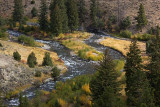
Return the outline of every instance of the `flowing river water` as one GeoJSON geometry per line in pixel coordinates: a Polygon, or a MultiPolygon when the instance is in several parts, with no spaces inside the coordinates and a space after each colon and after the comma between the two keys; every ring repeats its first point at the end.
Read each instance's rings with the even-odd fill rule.
{"type": "MultiPolygon", "coordinates": [[[[23,92],[23,95],[25,95],[30,99],[32,99],[35,95],[35,91],[38,90],[44,90],[49,91],[53,90],[55,85],[57,81],[62,81],[64,82],[65,80],[73,78],[77,76],[85,74],[90,74],[88,75],[95,73],[95,71],[94,66],[98,64],[96,61],[90,61],[84,60],[80,58],[77,56],[73,55],[71,50],[60,44],[59,42],[55,41],[51,41],[35,40],[37,41],[45,44],[46,45],[45,49],[56,52],[61,59],[63,60],[65,65],[68,69],[68,71],[62,75],[60,77],[56,82],[52,80],[49,81],[43,84],[38,87],[31,88],[23,92]]],[[[100,38],[109,35],[93,34],[93,36],[86,40],[84,42],[89,45],[93,47],[97,50],[101,52],[102,52],[107,48],[109,49],[109,53],[112,57],[114,59],[120,59],[125,57],[119,52],[110,48],[106,47],[103,46],[98,43],[100,38]]],[[[6,100],[6,105],[7,103],[9,107],[16,106],[18,106],[19,103],[18,98],[13,98],[7,101],[6,100]]],[[[21,33],[9,30],[6,32],[8,32],[10,36],[20,36],[21,34],[21,33]]]]}

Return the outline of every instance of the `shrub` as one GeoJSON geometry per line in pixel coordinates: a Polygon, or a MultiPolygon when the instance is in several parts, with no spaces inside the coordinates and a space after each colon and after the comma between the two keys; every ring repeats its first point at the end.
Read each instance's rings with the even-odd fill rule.
{"type": "Polygon", "coordinates": [[[56,67],[55,66],[52,70],[52,74],[51,74],[53,78],[57,78],[60,74],[60,70],[56,67]]]}
{"type": "Polygon", "coordinates": [[[32,17],[36,17],[38,13],[36,8],[34,6],[31,11],[32,17]]]}
{"type": "Polygon", "coordinates": [[[127,29],[131,24],[130,17],[126,17],[123,21],[122,19],[121,26],[120,25],[121,29],[127,29]]]}
{"type": "Polygon", "coordinates": [[[13,56],[15,60],[20,61],[21,60],[21,56],[17,51],[13,53],[13,56]]]}
{"type": "Polygon", "coordinates": [[[120,34],[121,37],[130,38],[131,38],[132,34],[133,33],[127,30],[123,30],[125,31],[121,31],[120,34]]]}
{"type": "Polygon", "coordinates": [[[31,2],[31,4],[35,4],[35,1],[33,0],[31,2]]]}
{"type": "Polygon", "coordinates": [[[35,46],[35,42],[33,38],[22,35],[23,36],[19,36],[18,38],[18,42],[23,43],[29,46],[35,46]]]}
{"type": "Polygon", "coordinates": [[[45,58],[44,56],[42,66],[53,66],[53,63],[51,57],[50,58],[50,53],[46,52],[45,54],[45,58]]]}
{"type": "Polygon", "coordinates": [[[33,52],[28,56],[27,63],[28,64],[30,68],[34,68],[35,66],[36,64],[37,66],[37,58],[36,58],[34,53],[33,52]]]}
{"type": "Polygon", "coordinates": [[[6,30],[2,28],[0,30],[0,38],[4,39],[7,38],[6,30]]]}
{"type": "Polygon", "coordinates": [[[3,46],[0,42],[0,47],[4,47],[3,46]]]}
{"type": "Polygon", "coordinates": [[[41,77],[41,71],[36,71],[35,73],[35,77],[41,77]]]}
{"type": "Polygon", "coordinates": [[[144,35],[140,34],[138,34],[134,37],[137,38],[139,40],[143,41],[147,41],[151,39],[153,36],[154,35],[148,34],[142,34],[144,35]]]}

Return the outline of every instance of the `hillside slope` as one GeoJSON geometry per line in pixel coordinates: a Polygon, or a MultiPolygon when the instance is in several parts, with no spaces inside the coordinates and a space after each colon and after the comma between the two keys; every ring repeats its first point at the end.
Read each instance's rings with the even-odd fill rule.
{"type": "MultiPolygon", "coordinates": [[[[160,24],[160,15],[159,17],[160,9],[160,0],[98,0],[101,6],[99,6],[109,14],[114,13],[120,19],[122,19],[127,16],[131,16],[133,26],[137,22],[135,21],[135,17],[137,14],[137,13],[140,3],[143,3],[145,7],[147,17],[149,22],[148,26],[155,26],[159,24],[160,24]]],[[[0,14],[3,16],[11,16],[11,14],[13,10],[13,1],[15,0],[1,0],[0,3],[0,14]]],[[[40,0],[35,0],[35,4],[31,4],[31,1],[33,0],[23,0],[24,7],[25,13],[25,14],[29,15],[32,8],[35,7],[38,9],[40,5],[40,0]]],[[[90,5],[90,0],[85,0],[87,5],[86,7],[89,9],[90,5]]],[[[47,0],[48,5],[49,3],[52,0],[47,0]]]]}

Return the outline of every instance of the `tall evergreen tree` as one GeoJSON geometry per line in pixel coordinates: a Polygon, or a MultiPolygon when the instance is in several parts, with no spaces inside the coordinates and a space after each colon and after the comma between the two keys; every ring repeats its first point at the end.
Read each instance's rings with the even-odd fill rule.
{"type": "Polygon", "coordinates": [[[77,4],[77,0],[68,0],[67,2],[67,6],[68,20],[69,23],[68,24],[71,31],[71,32],[78,29],[79,21],[78,11],[77,4]]]}
{"type": "Polygon", "coordinates": [[[63,33],[67,33],[69,29],[68,26],[68,20],[67,11],[65,3],[66,3],[65,0],[55,0],[51,3],[50,10],[53,10],[57,4],[61,11],[60,15],[61,14],[62,25],[62,29],[63,33]]]}
{"type": "Polygon", "coordinates": [[[97,27],[97,0],[91,0],[90,12],[90,16],[92,21],[92,25],[95,27],[97,27]]]}
{"type": "Polygon", "coordinates": [[[78,8],[79,18],[79,22],[81,26],[85,21],[86,9],[85,5],[86,7],[85,2],[84,0],[79,0],[78,3],[78,8]]]}
{"type": "Polygon", "coordinates": [[[97,73],[93,77],[90,83],[90,89],[92,93],[93,102],[95,106],[100,104],[103,103],[104,107],[106,106],[104,105],[108,105],[107,107],[109,107],[109,105],[110,105],[114,106],[112,105],[118,101],[118,95],[120,90],[119,85],[120,85],[118,81],[117,80],[117,79],[119,76],[116,71],[115,69],[115,65],[108,53],[108,50],[106,50],[103,60],[100,62],[98,67],[97,68],[97,73]],[[106,92],[110,91],[109,92],[109,93],[106,92]]]}
{"type": "Polygon", "coordinates": [[[156,38],[153,40],[152,40],[150,48],[151,50],[149,51],[151,51],[150,55],[151,59],[150,64],[148,66],[149,71],[148,75],[149,73],[148,77],[150,81],[150,85],[152,86],[152,91],[154,95],[154,101],[157,107],[158,106],[160,105],[160,84],[159,86],[160,82],[160,43],[159,30],[157,30],[156,38]]]}
{"type": "Polygon", "coordinates": [[[46,0],[41,0],[40,13],[39,17],[39,21],[40,29],[45,31],[48,30],[48,20],[47,16],[48,12],[47,13],[48,8],[47,7],[46,0]]]}
{"type": "Polygon", "coordinates": [[[16,21],[21,22],[23,18],[24,12],[22,2],[22,0],[14,0],[14,8],[12,18],[13,16],[13,21],[16,21]]]}
{"type": "Polygon", "coordinates": [[[62,34],[62,21],[61,10],[57,4],[52,10],[51,8],[51,15],[50,16],[51,20],[50,18],[51,22],[51,30],[54,34],[59,35],[61,32],[62,34]]]}
{"type": "Polygon", "coordinates": [[[126,75],[126,88],[127,102],[128,106],[141,106],[145,105],[151,107],[153,107],[154,106],[153,99],[151,92],[151,89],[148,80],[144,71],[143,72],[142,60],[140,54],[141,53],[139,49],[138,48],[136,40],[135,42],[134,40],[130,46],[130,49],[128,54],[127,55],[126,63],[125,67],[126,75]]]}
{"type": "Polygon", "coordinates": [[[146,24],[147,26],[147,19],[145,15],[145,12],[143,4],[140,4],[138,15],[137,20],[138,23],[137,26],[141,31],[142,29],[146,24]]]}

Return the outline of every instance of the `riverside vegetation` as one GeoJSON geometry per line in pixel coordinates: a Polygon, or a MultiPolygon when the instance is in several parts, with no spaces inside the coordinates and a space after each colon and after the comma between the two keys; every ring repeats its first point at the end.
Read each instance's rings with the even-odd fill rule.
{"type": "MultiPolygon", "coordinates": [[[[36,42],[33,38],[44,39],[42,40],[58,41],[65,46],[73,51],[75,54],[84,59],[96,61],[100,64],[95,67],[96,73],[92,75],[83,75],[64,82],[57,82],[55,88],[50,92],[42,90],[37,90],[35,97],[31,100],[19,93],[19,107],[46,107],[50,106],[61,107],[76,106],[93,107],[91,106],[102,107],[158,107],[160,104],[160,89],[159,85],[160,79],[159,65],[160,53],[160,39],[159,35],[160,28],[157,26],[156,28],[152,28],[145,34],[138,33],[133,35],[129,28],[131,24],[130,17],[125,18],[119,22],[114,14],[111,15],[105,19],[105,13],[100,8],[97,0],[91,0],[90,13],[90,19],[91,23],[89,28],[97,30],[108,30],[108,32],[119,37],[123,37],[131,39],[136,39],[144,42],[140,42],[135,40],[124,40],[114,39],[106,37],[107,38],[100,43],[104,45],[118,50],[126,56],[126,61],[122,60],[113,60],[107,50],[102,54],[92,47],[82,42],[92,36],[90,33],[84,32],[85,27],[87,28],[85,21],[87,20],[85,10],[85,1],[83,0],[65,0],[53,0],[48,8],[46,0],[41,0],[41,4],[39,14],[37,14],[37,11],[34,7],[31,12],[33,19],[24,18],[24,12],[22,4],[22,0],[14,0],[14,8],[12,18],[7,20],[0,17],[0,38],[1,48],[0,53],[13,56],[16,61],[24,66],[28,65],[32,69],[43,66],[41,69],[45,66],[49,66],[51,67],[46,69],[50,71],[49,76],[44,76],[45,74],[37,70],[34,74],[36,80],[42,80],[43,76],[45,79],[52,76],[56,80],[60,74],[60,70],[66,70],[63,63],[56,53],[45,50],[37,47],[44,45],[36,42]],[[13,39],[13,42],[5,41],[10,39],[10,36],[6,33],[6,29],[10,29],[21,32],[29,36],[22,35],[13,39]],[[147,54],[144,54],[149,57],[148,62],[144,64],[141,57],[142,56],[141,51],[146,52],[147,49],[147,54]],[[39,23],[33,26],[26,23],[27,21],[37,22],[39,23]],[[83,31],[78,31],[80,26],[83,31]],[[139,44],[142,45],[142,49],[140,49],[139,44]],[[146,41],[147,45],[145,46],[146,41]]],[[[147,16],[146,18],[143,4],[140,4],[138,14],[136,18],[137,24],[137,31],[140,33],[147,24],[147,16]]],[[[17,95],[19,92],[24,90],[24,88],[8,93],[6,98],[10,98],[10,96],[17,95]]],[[[37,3],[33,0],[32,0],[31,4],[37,3]]],[[[27,86],[25,88],[30,86],[30,84],[26,84],[27,86]]]]}

